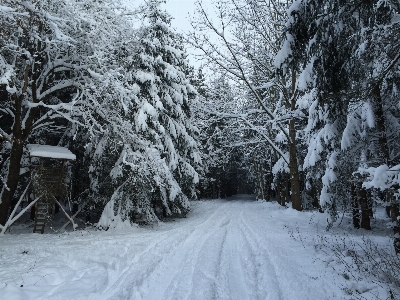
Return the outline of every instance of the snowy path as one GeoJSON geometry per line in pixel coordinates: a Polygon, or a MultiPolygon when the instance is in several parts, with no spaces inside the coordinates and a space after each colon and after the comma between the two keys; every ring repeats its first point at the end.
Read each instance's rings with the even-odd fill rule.
{"type": "MultiPolygon", "coordinates": [[[[335,282],[334,276],[319,259],[314,262],[315,254],[311,246],[305,246],[291,238],[285,225],[297,216],[296,211],[283,209],[275,204],[255,202],[251,200],[232,200],[228,201],[211,201],[194,203],[190,217],[149,229],[137,229],[132,232],[115,233],[109,232],[85,232],[57,235],[8,235],[0,240],[0,299],[12,300],[17,299],[135,299],[242,299],[341,299],[342,292],[335,282]]],[[[308,224],[298,223],[300,227],[308,224]]]]}

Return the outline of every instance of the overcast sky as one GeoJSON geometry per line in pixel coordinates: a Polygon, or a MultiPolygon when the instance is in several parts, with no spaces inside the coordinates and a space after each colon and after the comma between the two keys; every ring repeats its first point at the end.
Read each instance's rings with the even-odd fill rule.
{"type": "MultiPolygon", "coordinates": [[[[170,15],[174,18],[172,21],[172,27],[176,29],[179,32],[187,32],[192,29],[190,21],[189,15],[193,17],[195,10],[196,6],[195,4],[196,0],[167,0],[165,8],[170,15]]],[[[197,68],[201,66],[201,62],[196,60],[193,55],[196,51],[193,49],[188,48],[187,53],[189,54],[189,58],[190,64],[197,68]]],[[[206,7],[208,6],[211,7],[211,0],[202,0],[203,5],[206,7]]],[[[198,50],[196,54],[199,54],[198,50]]]]}
{"type": "Polygon", "coordinates": [[[174,19],[172,21],[172,26],[179,31],[186,31],[191,28],[189,20],[188,21],[189,14],[193,15],[195,8],[195,0],[168,0],[165,7],[169,14],[171,14],[174,19]]]}
{"type": "MultiPolygon", "coordinates": [[[[166,4],[161,6],[173,17],[172,23],[173,27],[179,31],[179,32],[183,32],[187,31],[191,28],[190,23],[188,18],[189,14],[193,16],[195,9],[195,4],[196,0],[166,0],[166,4]]],[[[134,9],[138,7],[145,2],[143,0],[123,0],[123,1],[127,7],[134,9]]],[[[211,0],[202,0],[202,2],[206,4],[211,4],[211,0]]]]}

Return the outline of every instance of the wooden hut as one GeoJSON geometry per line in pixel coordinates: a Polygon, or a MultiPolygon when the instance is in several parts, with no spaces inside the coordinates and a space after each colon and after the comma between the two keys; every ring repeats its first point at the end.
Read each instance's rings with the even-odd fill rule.
{"type": "Polygon", "coordinates": [[[60,206],[61,209],[67,217],[67,218],[71,220],[69,216],[63,209],[61,205],[57,199],[66,199],[68,196],[68,189],[69,191],[67,176],[66,163],[69,161],[75,161],[76,157],[70,150],[64,147],[52,146],[47,145],[29,144],[27,146],[31,162],[31,178],[34,197],[41,197],[35,204],[35,215],[33,232],[39,232],[43,234],[46,223],[50,218],[51,209],[55,203],[60,206]]]}

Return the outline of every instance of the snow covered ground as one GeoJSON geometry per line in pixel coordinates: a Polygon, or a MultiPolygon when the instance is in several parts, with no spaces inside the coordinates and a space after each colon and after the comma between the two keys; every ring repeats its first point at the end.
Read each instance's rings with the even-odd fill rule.
{"type": "MultiPolygon", "coordinates": [[[[135,299],[207,299],[315,299],[381,299],[389,298],[389,287],[366,280],[360,281],[343,273],[342,263],[327,250],[316,246],[318,238],[334,240],[335,233],[325,231],[325,215],[317,213],[299,212],[281,207],[275,203],[257,202],[247,197],[238,197],[228,200],[204,201],[194,202],[188,218],[165,223],[153,227],[137,228],[125,232],[84,230],[60,234],[8,234],[0,239],[0,299],[8,300],[49,299],[135,299]]],[[[379,236],[378,241],[384,240],[379,236]]]]}

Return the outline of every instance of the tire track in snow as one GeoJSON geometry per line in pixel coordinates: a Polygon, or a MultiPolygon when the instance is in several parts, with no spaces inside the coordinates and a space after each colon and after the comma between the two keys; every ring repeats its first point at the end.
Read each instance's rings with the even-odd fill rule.
{"type": "MultiPolygon", "coordinates": [[[[162,257],[157,249],[162,248],[164,255],[168,255],[174,248],[174,244],[178,242],[182,234],[180,231],[169,235],[167,231],[166,237],[159,235],[157,237],[157,241],[152,243],[143,250],[135,255],[127,264],[123,271],[114,279],[111,282],[102,293],[103,294],[99,299],[106,299],[113,298],[116,296],[123,297],[123,299],[129,299],[132,294],[136,286],[141,286],[145,284],[148,277],[150,277],[165,258],[163,255],[162,257]]],[[[135,297],[140,297],[140,293],[136,293],[135,297]]]]}
{"type": "MultiPolygon", "coordinates": [[[[91,288],[91,295],[85,296],[79,299],[108,299],[110,296],[112,299],[116,291],[123,289],[125,283],[130,281],[130,277],[137,278],[137,274],[134,274],[134,270],[132,266],[137,265],[140,260],[146,258],[147,254],[151,249],[155,248],[166,239],[170,239],[179,234],[180,233],[173,233],[173,235],[151,243],[140,252],[129,258],[129,249],[131,237],[125,240],[124,254],[120,257],[110,257],[110,262],[108,263],[101,262],[99,258],[95,255],[92,257],[86,258],[82,257],[81,260],[85,260],[88,265],[83,269],[79,269],[74,277],[69,281],[60,284],[54,288],[47,294],[49,299],[53,299],[52,296],[58,294],[66,287],[70,286],[72,281],[79,285],[81,281],[90,278],[97,277],[95,286],[91,288]],[[129,264],[120,270],[119,266],[124,262],[129,264]]],[[[154,236],[150,234],[147,239],[148,241],[154,236]]],[[[107,241],[103,241],[102,243],[107,243],[107,241]]],[[[122,244],[119,240],[118,244],[122,244]]],[[[109,241],[112,242],[112,237],[109,241]]]]}
{"type": "Polygon", "coordinates": [[[158,299],[199,299],[194,291],[200,290],[202,294],[200,299],[213,299],[210,292],[210,285],[212,285],[212,290],[215,290],[214,286],[215,282],[215,270],[209,270],[215,268],[215,263],[213,263],[215,259],[214,254],[218,249],[218,244],[224,242],[221,239],[221,228],[224,228],[229,221],[229,217],[226,215],[226,211],[221,212],[221,210],[225,210],[227,206],[224,202],[220,205],[209,222],[204,224],[204,226],[198,227],[185,242],[180,249],[183,249],[177,252],[175,258],[178,258],[175,262],[180,266],[175,270],[175,274],[165,287],[163,295],[160,294],[158,299]],[[221,214],[225,216],[221,219],[221,214]],[[201,289],[197,288],[201,284],[201,289]],[[209,298],[204,296],[209,294],[209,298]]]}
{"type": "Polygon", "coordinates": [[[224,221],[202,245],[197,256],[191,272],[191,277],[190,284],[191,282],[190,292],[186,298],[187,300],[192,299],[216,299],[217,292],[218,272],[221,259],[221,250],[226,238],[227,232],[226,226],[229,222],[229,217],[226,215],[224,221]]]}
{"type": "Polygon", "coordinates": [[[249,296],[250,291],[246,279],[245,279],[243,266],[241,262],[242,256],[242,244],[240,236],[238,236],[238,219],[240,210],[231,208],[238,206],[238,201],[236,201],[231,203],[230,218],[230,222],[226,230],[226,236],[220,252],[220,261],[217,278],[217,290],[216,299],[238,299],[242,300],[249,299],[255,299],[249,296]]]}
{"type": "Polygon", "coordinates": [[[249,217],[243,217],[243,224],[249,235],[259,247],[259,250],[263,257],[264,261],[268,262],[270,272],[268,277],[273,277],[279,288],[279,293],[271,295],[265,299],[327,299],[326,295],[323,291],[309,275],[309,271],[308,266],[304,265],[299,257],[302,257],[306,260],[312,261],[311,253],[306,251],[303,247],[289,238],[289,234],[284,226],[289,220],[278,222],[273,218],[268,218],[269,213],[265,210],[256,210],[249,208],[244,211],[249,217]]]}
{"type": "Polygon", "coordinates": [[[104,232],[72,237],[34,237],[26,236],[26,240],[39,240],[44,242],[36,245],[30,242],[28,261],[38,261],[37,266],[26,274],[23,264],[16,269],[24,278],[24,290],[20,289],[21,300],[32,299],[139,300],[160,300],[187,299],[193,300],[232,299],[245,300],[328,299],[326,287],[330,288],[330,284],[321,279],[311,279],[309,266],[312,260],[312,249],[303,249],[299,243],[291,239],[283,227],[286,222],[282,217],[293,217],[294,212],[269,204],[243,200],[195,202],[194,209],[189,218],[178,220],[149,230],[141,229],[136,232],[104,232]],[[56,258],[59,271],[48,257],[56,258]],[[40,276],[40,288],[36,282],[40,276]],[[57,253],[61,248],[64,253],[57,253]]]}
{"type": "Polygon", "coordinates": [[[161,231],[159,235],[167,234],[168,236],[160,241],[154,242],[142,252],[136,256],[114,283],[106,289],[101,299],[117,298],[126,299],[148,299],[150,294],[152,299],[165,299],[165,291],[175,285],[175,289],[179,287],[180,290],[184,289],[185,284],[190,278],[183,278],[174,284],[173,282],[176,276],[180,277],[185,265],[190,266],[190,262],[199,250],[199,238],[205,242],[215,231],[209,228],[219,227],[224,221],[220,219],[221,210],[225,206],[223,202],[211,215],[206,218],[191,220],[195,224],[190,225],[190,231],[187,230],[189,226],[179,229],[174,228],[172,235],[170,231],[161,231]],[[182,265],[178,269],[176,265],[182,265]],[[157,287],[156,291],[153,287],[157,287]]]}
{"type": "Polygon", "coordinates": [[[269,244],[262,240],[263,236],[267,235],[267,231],[262,235],[256,234],[252,228],[247,223],[242,212],[240,219],[240,229],[243,239],[247,244],[253,257],[250,260],[254,261],[255,267],[256,278],[253,279],[256,284],[257,290],[257,299],[284,299],[282,295],[282,288],[278,279],[276,268],[271,259],[271,258],[263,248],[262,250],[262,245],[269,244]]]}

